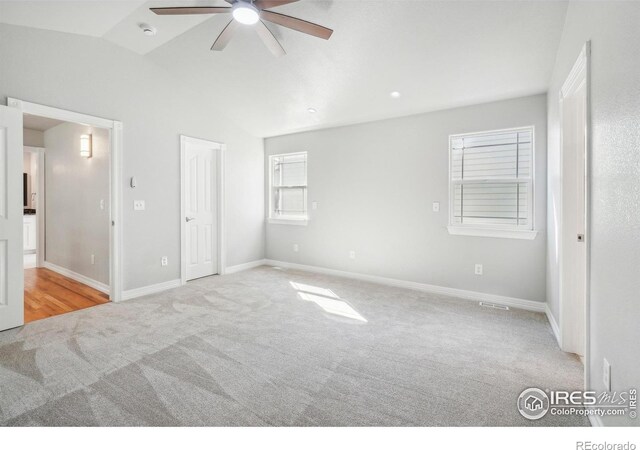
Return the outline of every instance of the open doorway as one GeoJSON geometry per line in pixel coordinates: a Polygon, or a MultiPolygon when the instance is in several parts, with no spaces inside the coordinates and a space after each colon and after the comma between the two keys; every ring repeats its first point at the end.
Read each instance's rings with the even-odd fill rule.
{"type": "MultiPolygon", "coordinates": [[[[4,220],[0,230],[5,243],[4,253],[0,252],[0,256],[6,262],[2,276],[11,281],[7,289],[8,295],[1,301],[3,313],[0,317],[0,331],[22,325],[25,321],[24,242],[24,208],[35,210],[36,222],[35,268],[49,270],[50,289],[72,288],[87,293],[89,288],[99,292],[100,298],[117,302],[122,298],[121,247],[122,225],[121,199],[122,191],[121,184],[122,126],[121,122],[15,99],[7,98],[7,107],[0,107],[0,133],[6,137],[0,144],[0,154],[7,172],[6,185],[0,186],[7,193],[6,205],[0,203],[10,214],[0,215],[0,219],[4,220]],[[91,246],[81,242],[99,231],[103,254],[101,271],[104,282],[93,279],[95,271],[85,275],[63,265],[89,262],[90,266],[98,266],[97,252],[93,254],[91,246]],[[106,166],[106,176],[101,177],[101,194],[98,198],[82,186],[92,179],[92,172],[85,167],[77,167],[78,158],[91,162],[86,164],[106,166]],[[27,153],[39,153],[29,192],[29,182],[25,195],[23,143],[27,145],[27,153]],[[47,153],[58,146],[54,136],[46,140],[46,130],[58,128],[59,136],[67,135],[59,154],[47,153]],[[24,120],[30,129],[43,128],[40,142],[24,141],[30,132],[25,132],[24,120]],[[103,150],[104,154],[100,165],[94,157],[103,150]],[[54,187],[59,191],[52,193],[51,181],[58,179],[54,187]],[[98,217],[101,225],[93,225],[93,216],[98,217]],[[51,222],[58,222],[58,229],[50,229],[51,222]],[[58,158],[75,158],[75,162],[58,158]],[[105,211],[95,215],[95,209],[105,211]],[[25,197],[35,200],[29,204],[25,197]],[[32,122],[40,120],[40,126],[32,122]],[[104,266],[108,275],[104,278],[104,266]]],[[[42,287],[42,280],[38,278],[34,283],[42,287]]],[[[45,294],[41,294],[43,298],[54,301],[45,294]]],[[[26,253],[34,253],[30,246],[26,253]]],[[[76,306],[70,310],[82,309],[76,306]]]]}
{"type": "Polygon", "coordinates": [[[23,200],[24,204],[23,233],[24,261],[24,309],[25,323],[98,305],[109,301],[109,236],[110,232],[109,175],[110,134],[108,129],[29,114],[23,114],[23,141],[25,145],[23,156],[23,200]]]}
{"type": "Polygon", "coordinates": [[[589,241],[589,135],[589,60],[590,52],[589,43],[586,43],[574,66],[563,85],[560,95],[561,171],[562,181],[561,188],[562,192],[561,223],[559,236],[560,260],[560,345],[563,351],[578,354],[588,368],[589,346],[589,241]]]}

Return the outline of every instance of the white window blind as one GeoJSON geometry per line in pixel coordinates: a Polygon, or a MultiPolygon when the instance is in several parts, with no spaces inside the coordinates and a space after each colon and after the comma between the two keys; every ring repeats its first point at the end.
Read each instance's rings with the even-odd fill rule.
{"type": "Polygon", "coordinates": [[[307,152],[302,153],[296,153],[270,156],[271,184],[271,205],[270,218],[275,219],[280,219],[303,220],[307,218],[307,152]]]}
{"type": "Polygon", "coordinates": [[[462,227],[468,226],[512,230],[533,230],[533,128],[518,129],[452,136],[450,138],[451,225],[462,227]]]}

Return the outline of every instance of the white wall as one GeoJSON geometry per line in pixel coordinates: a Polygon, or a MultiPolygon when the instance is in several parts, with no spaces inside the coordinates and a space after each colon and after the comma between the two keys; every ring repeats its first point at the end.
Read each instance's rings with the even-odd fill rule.
{"type": "Polygon", "coordinates": [[[44,132],[45,158],[45,193],[46,197],[45,230],[45,257],[46,261],[70,270],[105,284],[109,283],[109,153],[110,138],[108,130],[70,123],[63,123],[44,132]],[[93,154],[91,158],[80,157],[80,138],[81,134],[92,134],[93,154]],[[92,253],[95,257],[95,265],[90,262],[92,253]],[[104,209],[100,208],[100,200],[104,200],[104,209]]]}
{"type": "Polygon", "coordinates": [[[97,38],[5,25],[0,25],[0,101],[5,102],[7,96],[121,121],[124,125],[124,168],[123,172],[124,230],[124,289],[132,289],[179,278],[180,225],[179,134],[185,134],[227,144],[226,192],[227,220],[227,265],[235,265],[264,258],[263,142],[227,120],[223,111],[218,110],[216,104],[202,101],[197,89],[189,79],[174,77],[148,59],[97,38]],[[133,212],[133,199],[146,200],[145,212],[133,212]],[[137,176],[138,188],[130,189],[129,183],[130,176],[137,176]],[[160,267],[161,256],[168,256],[169,267],[160,267]]]}
{"type": "MultiPolygon", "coordinates": [[[[591,116],[592,120],[591,181],[591,266],[590,270],[591,314],[591,361],[589,369],[592,389],[603,390],[602,375],[603,358],[607,358],[612,367],[611,381],[613,391],[640,387],[640,364],[638,360],[640,336],[640,303],[638,295],[640,291],[640,135],[640,29],[640,6],[634,2],[571,2],[567,12],[566,22],[551,82],[548,99],[549,140],[548,145],[549,182],[548,189],[549,224],[548,255],[548,302],[556,318],[559,308],[557,275],[558,271],[555,219],[558,215],[558,201],[560,194],[559,111],[559,91],[586,41],[591,39],[592,57],[591,116]]],[[[603,422],[608,425],[638,425],[638,421],[625,417],[603,417],[603,422]]]]}
{"type": "Polygon", "coordinates": [[[322,267],[545,302],[546,206],[546,95],[523,98],[351,126],[276,137],[265,140],[265,154],[308,151],[308,184],[309,202],[318,201],[318,210],[311,210],[308,227],[268,224],[266,258],[322,267]],[[524,126],[535,125],[536,180],[535,225],[539,233],[535,241],[448,235],[448,136],[453,134],[524,126]],[[484,276],[474,276],[474,263],[484,264],[484,276]],[[440,213],[432,212],[432,201],[440,201],[440,213]],[[357,260],[350,260],[347,253],[355,249],[357,260]],[[293,243],[299,244],[299,253],[293,253],[293,243]]]}

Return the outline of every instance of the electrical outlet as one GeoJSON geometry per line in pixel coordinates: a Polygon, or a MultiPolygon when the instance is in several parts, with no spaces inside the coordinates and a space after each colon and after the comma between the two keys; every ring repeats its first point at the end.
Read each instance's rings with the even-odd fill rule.
{"type": "Polygon", "coordinates": [[[312,210],[317,210],[318,204],[315,200],[313,203],[312,201],[312,210]]]}
{"type": "Polygon", "coordinates": [[[139,211],[145,210],[145,201],[143,200],[134,200],[134,210],[139,211]]]}
{"type": "Polygon", "coordinates": [[[356,256],[356,255],[355,251],[351,250],[350,252],[349,250],[349,257],[350,259],[355,260],[356,256]]]}
{"type": "Polygon", "coordinates": [[[611,391],[611,367],[609,363],[606,358],[604,359],[603,360],[603,381],[604,387],[606,391],[611,391]]]}
{"type": "Polygon", "coordinates": [[[105,208],[105,203],[104,199],[101,199],[99,203],[99,206],[101,210],[104,210],[105,208]]]}
{"type": "Polygon", "coordinates": [[[299,250],[299,245],[297,244],[293,244],[293,250],[294,252],[298,252],[299,250]]]}
{"type": "Polygon", "coordinates": [[[439,212],[440,210],[440,202],[433,202],[432,207],[433,212],[439,212]]]}
{"type": "Polygon", "coordinates": [[[475,264],[475,275],[483,275],[483,265],[481,264],[475,264]]]}
{"type": "Polygon", "coordinates": [[[168,257],[164,256],[161,259],[161,266],[168,266],[168,257]]]}
{"type": "Polygon", "coordinates": [[[95,255],[93,254],[91,254],[91,264],[94,265],[95,265],[95,255]]]}

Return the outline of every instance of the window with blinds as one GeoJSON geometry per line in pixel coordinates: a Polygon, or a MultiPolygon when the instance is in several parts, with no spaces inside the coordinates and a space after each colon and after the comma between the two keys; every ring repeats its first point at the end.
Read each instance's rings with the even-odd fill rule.
{"type": "Polygon", "coordinates": [[[273,155],[269,157],[270,165],[270,184],[271,186],[270,219],[297,220],[307,220],[307,152],[277,155],[273,155]]]}
{"type": "Polygon", "coordinates": [[[455,227],[476,227],[506,230],[533,230],[533,127],[526,128],[450,136],[450,196],[451,225],[455,227]]]}

